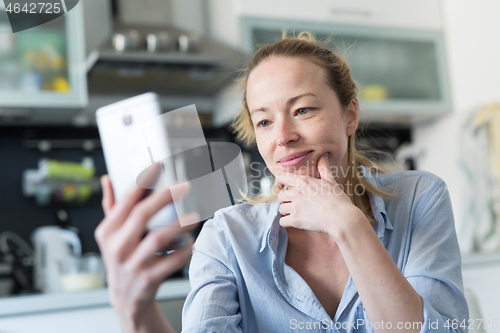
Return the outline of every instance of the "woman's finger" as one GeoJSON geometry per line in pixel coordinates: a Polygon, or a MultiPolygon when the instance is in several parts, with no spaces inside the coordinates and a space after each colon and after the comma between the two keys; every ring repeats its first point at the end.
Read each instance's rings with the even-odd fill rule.
{"type": "Polygon", "coordinates": [[[282,203],[279,207],[279,212],[284,216],[286,216],[290,214],[292,209],[292,203],[282,203]]]}
{"type": "Polygon", "coordinates": [[[177,222],[170,226],[157,229],[149,232],[145,238],[141,242],[134,253],[131,256],[129,260],[130,267],[146,267],[156,260],[155,253],[162,252],[170,249],[172,244],[183,235],[192,231],[198,226],[195,222],[199,221],[199,214],[187,214],[185,218],[193,222],[193,223],[185,227],[180,227],[177,222]]]}
{"type": "Polygon", "coordinates": [[[280,226],[285,227],[291,227],[292,225],[293,220],[291,216],[292,215],[285,215],[287,216],[282,216],[279,221],[280,226]]]}
{"type": "MultiPolygon", "coordinates": [[[[135,206],[120,231],[128,241],[132,241],[139,242],[141,238],[147,230],[147,224],[150,219],[154,215],[165,206],[173,202],[172,194],[170,188],[153,194],[148,197],[135,206]]],[[[185,183],[178,186],[176,190],[176,195],[183,196],[187,194],[189,187],[185,183]]]]}
{"type": "Polygon", "coordinates": [[[105,216],[107,215],[114,205],[114,195],[112,185],[109,176],[106,174],[101,177],[100,181],[103,194],[102,202],[102,206],[105,216]]]}
{"type": "Polygon", "coordinates": [[[289,172],[285,172],[275,175],[275,184],[281,191],[286,185],[288,189],[295,188],[299,188],[307,184],[306,176],[291,173],[289,172]]]}
{"type": "Polygon", "coordinates": [[[154,265],[150,268],[150,273],[154,280],[158,281],[162,281],[168,276],[174,273],[184,267],[191,256],[192,252],[192,247],[194,242],[193,237],[190,236],[188,245],[174,252],[165,258],[159,257],[156,256],[156,261],[154,265]]]}
{"type": "MultiPolygon", "coordinates": [[[[120,200],[120,201],[115,204],[101,224],[103,226],[99,226],[101,235],[105,237],[119,229],[122,226],[137,202],[143,198],[147,190],[134,184],[127,190],[127,191],[120,200]]],[[[155,178],[162,169],[159,164],[154,164],[146,176],[149,178],[155,178]]]]}
{"type": "Polygon", "coordinates": [[[292,196],[292,189],[288,189],[286,190],[281,190],[278,195],[278,199],[281,203],[290,202],[291,202],[292,196]]]}

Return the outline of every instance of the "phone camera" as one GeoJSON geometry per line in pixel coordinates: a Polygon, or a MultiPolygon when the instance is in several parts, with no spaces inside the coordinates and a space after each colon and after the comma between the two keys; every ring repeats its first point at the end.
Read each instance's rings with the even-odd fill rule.
{"type": "Polygon", "coordinates": [[[123,116],[123,123],[127,126],[131,124],[132,124],[132,119],[131,115],[127,114],[126,114],[124,115],[123,116]]]}

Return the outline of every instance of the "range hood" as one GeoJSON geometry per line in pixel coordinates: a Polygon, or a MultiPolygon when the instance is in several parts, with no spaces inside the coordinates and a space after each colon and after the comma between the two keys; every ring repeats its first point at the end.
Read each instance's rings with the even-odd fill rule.
{"type": "Polygon", "coordinates": [[[88,74],[89,96],[104,95],[134,95],[149,91],[154,91],[161,95],[190,96],[213,96],[237,77],[238,71],[244,64],[246,58],[244,54],[234,49],[212,40],[207,37],[169,25],[165,25],[161,27],[125,24],[118,23],[114,27],[112,36],[99,48],[95,58],[95,62],[88,74]],[[169,35],[174,44],[170,48],[153,52],[148,51],[145,41],[148,35],[163,35],[169,35]],[[117,34],[128,35],[131,31],[141,39],[140,45],[130,49],[117,45],[116,38],[117,34]],[[182,41],[195,41],[197,47],[193,50],[183,50],[182,41]]]}

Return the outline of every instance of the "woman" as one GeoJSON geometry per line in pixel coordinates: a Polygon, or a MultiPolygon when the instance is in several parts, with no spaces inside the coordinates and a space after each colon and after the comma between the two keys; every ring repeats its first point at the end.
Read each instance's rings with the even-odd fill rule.
{"type": "MultiPolygon", "coordinates": [[[[190,267],[191,292],[186,301],[183,313],[183,332],[267,332],[310,331],[382,332],[389,331],[420,332],[464,332],[468,313],[463,291],[460,256],[448,191],[442,180],[427,172],[380,173],[369,160],[356,150],[354,139],[358,123],[357,91],[348,67],[340,57],[318,44],[308,33],[261,48],[251,59],[243,82],[244,101],[234,126],[238,138],[248,143],[255,142],[267,166],[276,178],[276,190],[271,197],[219,210],[205,225],[196,242],[190,267]]],[[[152,196],[137,204],[142,190],[134,189],[125,202],[113,207],[109,178],[103,178],[105,219],[97,229],[96,236],[107,265],[112,304],[118,310],[125,332],[168,332],[172,330],[155,305],[154,295],[163,278],[181,265],[187,259],[189,247],[166,258],[155,258],[152,254],[169,244],[176,235],[189,230],[157,231],[139,242],[147,218],[170,200],[169,194],[152,196]]]]}

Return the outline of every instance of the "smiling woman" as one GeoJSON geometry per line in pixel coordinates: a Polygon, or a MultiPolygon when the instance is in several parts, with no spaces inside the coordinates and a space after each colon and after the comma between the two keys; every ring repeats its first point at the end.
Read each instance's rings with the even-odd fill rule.
{"type": "MultiPolygon", "coordinates": [[[[332,140],[347,140],[347,153],[334,160],[332,171],[338,174],[337,181],[343,188],[355,206],[362,210],[372,224],[377,223],[371,215],[367,192],[380,196],[395,198],[397,194],[382,190],[374,186],[358,173],[357,166],[364,165],[370,170],[385,173],[386,169],[369,158],[367,153],[356,148],[356,131],[358,124],[357,88],[351,76],[349,67],[340,56],[328,50],[319,43],[314,42],[314,38],[309,32],[303,32],[295,39],[287,39],[284,31],[283,41],[272,45],[267,45],[258,50],[245,69],[247,75],[242,78],[239,86],[244,92],[243,102],[237,114],[232,127],[238,141],[248,145],[257,145],[268,167],[273,174],[276,168],[298,169],[300,173],[315,175],[314,161],[332,145],[332,140]],[[289,146],[281,151],[274,150],[271,157],[265,154],[266,147],[259,146],[259,142],[269,142],[270,129],[266,129],[271,124],[272,110],[286,110],[280,115],[293,114],[295,122],[288,122],[292,117],[282,117],[275,113],[282,121],[275,125],[291,131],[294,123],[301,122],[310,127],[301,127],[302,131],[310,135],[316,134],[326,136],[313,141],[321,142],[321,146],[310,150],[307,159],[288,161],[294,154],[283,156],[286,152],[298,150],[289,146]],[[253,95],[259,96],[261,103],[268,103],[276,108],[257,105],[255,109],[250,109],[249,104],[254,102],[253,95]],[[280,98],[285,98],[296,90],[298,95],[290,96],[282,106],[278,105],[280,98]],[[362,195],[355,195],[354,188],[364,188],[362,195]],[[275,164],[268,159],[276,158],[279,153],[282,157],[275,164]],[[261,80],[261,76],[273,76],[273,81],[261,80]],[[341,133],[338,126],[346,126],[346,121],[350,126],[341,133]],[[277,74],[285,72],[286,76],[277,74]],[[297,68],[304,69],[297,72],[297,68]]],[[[274,188],[270,195],[246,199],[253,204],[275,201],[280,186],[274,188]]],[[[295,154],[304,156],[304,151],[295,154]]],[[[285,131],[277,135],[287,135],[285,131]]]]}
{"type": "MultiPolygon", "coordinates": [[[[183,309],[183,332],[286,332],[305,329],[309,332],[466,332],[468,310],[463,291],[460,255],[450,200],[446,185],[439,177],[424,171],[384,173],[355,146],[355,135],[359,121],[358,115],[357,90],[347,65],[339,56],[315,42],[310,34],[304,33],[261,48],[250,61],[243,80],[244,100],[234,125],[238,140],[255,145],[276,180],[274,194],[219,210],[203,227],[194,245],[189,273],[191,288],[183,309]]],[[[138,202],[142,192],[137,189],[131,191],[126,202],[114,205],[110,183],[105,177],[103,206],[107,214],[96,234],[107,265],[111,297],[126,331],[135,332],[173,332],[153,301],[161,278],[186,261],[188,248],[162,259],[151,256],[156,248],[168,245],[182,230],[159,230],[140,240],[142,227],[149,217],[172,199],[168,192],[138,202]]]]}
{"type": "Polygon", "coordinates": [[[467,305],[463,293],[459,251],[449,196],[444,182],[434,175],[422,171],[387,173],[364,153],[356,148],[355,137],[359,122],[358,113],[357,89],[347,65],[341,57],[322,46],[308,33],[300,33],[297,38],[289,38],[260,48],[249,62],[240,85],[244,92],[243,102],[233,125],[238,140],[248,145],[255,144],[276,181],[273,193],[266,197],[248,198],[247,203],[219,211],[204,227],[195,244],[190,270],[190,279],[193,289],[185,304],[183,326],[189,332],[214,331],[237,332],[281,332],[304,328],[313,331],[379,332],[392,331],[417,332],[453,332],[451,324],[468,319],[467,305]],[[309,328],[296,323],[313,323],[309,328]]]}

